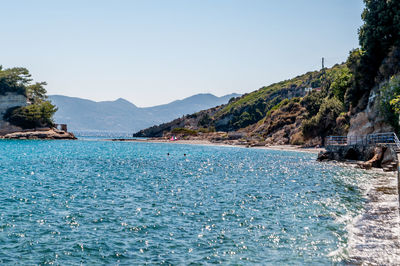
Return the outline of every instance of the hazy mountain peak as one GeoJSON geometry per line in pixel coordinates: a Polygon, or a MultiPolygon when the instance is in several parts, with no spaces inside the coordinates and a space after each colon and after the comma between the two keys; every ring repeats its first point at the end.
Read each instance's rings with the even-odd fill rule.
{"type": "Polygon", "coordinates": [[[123,98],[119,98],[115,100],[114,103],[128,105],[133,106],[137,108],[137,106],[131,102],[123,98]]]}
{"type": "Polygon", "coordinates": [[[97,102],[90,100],[74,97],[55,95],[49,96],[50,100],[59,108],[54,117],[56,123],[66,123],[71,131],[105,131],[134,132],[147,127],[172,120],[181,116],[227,103],[231,97],[240,96],[237,94],[231,94],[219,97],[209,93],[201,93],[176,101],[167,104],[143,108],[138,107],[126,99],[120,98],[113,101],[105,101],[97,102]]]}
{"type": "Polygon", "coordinates": [[[134,104],[129,101],[123,98],[119,98],[114,101],[116,102],[123,102],[132,104],[134,104]]]}

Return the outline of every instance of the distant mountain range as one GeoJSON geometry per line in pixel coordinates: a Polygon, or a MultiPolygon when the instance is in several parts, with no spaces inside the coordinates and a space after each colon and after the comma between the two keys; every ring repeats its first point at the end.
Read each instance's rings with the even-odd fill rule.
{"type": "Polygon", "coordinates": [[[59,108],[54,117],[56,123],[64,123],[68,125],[69,131],[94,132],[135,132],[141,129],[166,122],[179,117],[223,104],[226,104],[231,98],[241,96],[235,93],[219,97],[212,94],[198,94],[181,100],[177,100],[167,104],[151,107],[141,108],[126,100],[121,98],[114,101],[107,101],[97,102],[80,98],[57,95],[52,95],[48,98],[59,108]]]}

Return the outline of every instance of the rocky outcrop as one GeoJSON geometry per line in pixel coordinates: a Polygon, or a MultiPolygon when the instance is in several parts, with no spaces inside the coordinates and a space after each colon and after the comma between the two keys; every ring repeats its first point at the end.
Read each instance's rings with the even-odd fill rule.
{"type": "Polygon", "coordinates": [[[356,144],[357,145],[333,146],[328,146],[326,151],[319,153],[317,160],[320,161],[328,161],[332,160],[337,161],[358,161],[358,166],[363,169],[378,168],[382,168],[386,171],[395,171],[398,162],[397,159],[397,154],[394,148],[390,145],[385,144],[381,144],[377,146],[356,144]]]}
{"type": "Polygon", "coordinates": [[[7,134],[2,137],[4,139],[46,139],[50,140],[55,139],[69,139],[73,140],[77,139],[74,135],[73,133],[67,132],[52,128],[43,128],[45,129],[26,130],[7,134]]]}
{"type": "Polygon", "coordinates": [[[397,170],[392,166],[395,166],[394,163],[398,162],[398,158],[397,153],[392,149],[394,148],[389,148],[384,152],[383,157],[381,163],[382,168],[390,170],[397,170]]]}
{"type": "Polygon", "coordinates": [[[76,139],[73,133],[71,133],[53,128],[23,129],[20,127],[13,125],[6,121],[3,118],[6,113],[10,108],[26,106],[28,105],[27,97],[22,94],[8,92],[4,95],[0,95],[0,138],[7,139],[76,139]]]}
{"type": "Polygon", "coordinates": [[[366,169],[372,169],[370,168],[375,167],[377,168],[381,166],[381,164],[386,148],[384,150],[384,147],[375,147],[374,152],[374,156],[369,160],[365,162],[362,162],[358,164],[361,168],[366,169]]]}
{"type": "Polygon", "coordinates": [[[365,110],[357,113],[351,118],[349,131],[347,136],[361,136],[375,133],[390,132],[394,131],[392,126],[387,123],[385,119],[382,115],[380,111],[379,91],[379,87],[375,87],[371,92],[368,100],[368,104],[365,110]]]}

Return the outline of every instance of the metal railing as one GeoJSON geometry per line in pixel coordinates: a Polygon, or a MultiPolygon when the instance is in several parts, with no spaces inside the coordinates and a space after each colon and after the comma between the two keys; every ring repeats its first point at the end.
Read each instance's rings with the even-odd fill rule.
{"type": "Polygon", "coordinates": [[[325,142],[326,146],[349,145],[354,145],[358,144],[363,145],[390,144],[396,145],[396,148],[400,150],[400,142],[397,136],[394,132],[390,132],[386,133],[380,133],[372,134],[361,136],[330,136],[326,137],[325,142]]]}
{"type": "Polygon", "coordinates": [[[329,136],[325,138],[325,145],[330,146],[343,145],[347,145],[347,136],[329,136]]]}
{"type": "Polygon", "coordinates": [[[396,145],[398,150],[399,149],[400,151],[400,141],[395,133],[393,133],[394,134],[395,142],[396,145]]]}

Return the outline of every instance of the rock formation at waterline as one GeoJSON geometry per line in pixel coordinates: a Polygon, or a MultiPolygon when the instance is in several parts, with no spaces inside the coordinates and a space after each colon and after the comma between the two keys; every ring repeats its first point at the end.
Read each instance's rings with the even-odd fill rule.
{"type": "Polygon", "coordinates": [[[53,140],[60,139],[69,139],[73,140],[77,139],[73,133],[67,132],[53,128],[41,128],[43,129],[29,130],[24,130],[6,134],[6,135],[2,136],[3,139],[55,139],[53,140]]]}

